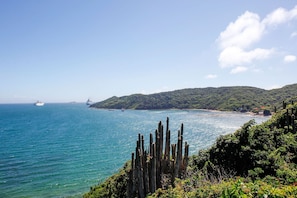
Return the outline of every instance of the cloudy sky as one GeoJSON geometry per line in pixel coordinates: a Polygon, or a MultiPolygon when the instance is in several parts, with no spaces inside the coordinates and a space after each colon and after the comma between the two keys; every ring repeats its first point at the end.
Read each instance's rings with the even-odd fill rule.
{"type": "Polygon", "coordinates": [[[30,103],[39,100],[46,102],[68,102],[72,101],[83,102],[90,98],[94,101],[100,101],[113,96],[120,96],[138,93],[147,94],[178,89],[229,86],[252,86],[267,89],[277,88],[289,84],[297,83],[297,2],[292,0],[234,1],[236,0],[184,1],[167,0],[161,1],[105,1],[47,0],[41,1],[33,0],[19,1],[0,1],[0,103],[30,103]]]}

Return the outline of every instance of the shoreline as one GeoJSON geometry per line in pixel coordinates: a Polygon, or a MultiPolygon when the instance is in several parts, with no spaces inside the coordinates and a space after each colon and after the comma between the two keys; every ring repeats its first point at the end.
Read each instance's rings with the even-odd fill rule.
{"type": "Polygon", "coordinates": [[[262,114],[258,113],[254,113],[250,111],[244,112],[237,111],[225,110],[207,109],[192,109],[194,108],[186,109],[173,108],[163,109],[123,109],[125,110],[118,108],[104,108],[90,107],[88,108],[101,110],[114,111],[118,110],[121,111],[131,110],[140,111],[168,111],[172,110],[189,111],[200,111],[211,112],[234,113],[243,114],[254,116],[265,117],[269,117],[273,115],[273,113],[270,115],[265,116],[262,112],[262,114]]]}

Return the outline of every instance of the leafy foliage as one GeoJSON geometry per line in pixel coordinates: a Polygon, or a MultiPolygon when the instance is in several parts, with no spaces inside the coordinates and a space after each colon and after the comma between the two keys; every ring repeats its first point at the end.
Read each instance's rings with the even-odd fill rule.
{"type": "Polygon", "coordinates": [[[168,109],[172,108],[183,109],[207,109],[226,110],[249,111],[258,111],[262,108],[274,110],[274,106],[281,107],[279,101],[282,101],[289,97],[297,96],[297,84],[292,84],[279,89],[270,90],[266,90],[253,87],[242,86],[211,88],[203,88],[185,89],[148,95],[136,94],[128,96],[118,97],[115,96],[106,100],[91,105],[91,107],[99,108],[122,109],[120,108],[131,109],[168,109]]]}
{"type": "MultiPolygon", "coordinates": [[[[207,150],[208,151],[201,152],[196,156],[193,157],[193,166],[198,168],[196,169],[206,170],[208,174],[218,175],[218,169],[222,169],[231,172],[236,172],[236,175],[241,176],[248,176],[254,179],[262,178],[268,175],[276,177],[284,183],[290,183],[297,182],[297,135],[291,127],[287,127],[283,122],[285,120],[286,110],[285,110],[275,115],[268,121],[260,125],[254,126],[255,122],[252,120],[245,124],[233,134],[222,136],[218,138],[214,146],[207,150]]],[[[297,105],[289,107],[292,108],[297,109],[297,105]]]]}
{"type": "Polygon", "coordinates": [[[120,173],[115,174],[107,179],[106,181],[96,186],[90,188],[90,191],[83,196],[85,198],[104,198],[111,197],[109,198],[127,197],[127,192],[128,176],[129,178],[128,173],[131,169],[131,163],[127,162],[124,166],[119,172],[120,173]]]}
{"type": "Polygon", "coordinates": [[[215,198],[219,197],[224,198],[236,198],[240,197],[243,198],[266,197],[296,197],[297,193],[297,185],[289,185],[275,184],[269,181],[261,180],[254,181],[248,180],[244,178],[235,178],[216,183],[212,183],[205,181],[201,181],[199,187],[193,189],[189,191],[183,186],[187,185],[185,181],[178,181],[175,188],[170,188],[166,190],[159,189],[155,194],[147,196],[150,198],[178,198],[182,197],[195,198],[197,197],[202,198],[215,198]]]}

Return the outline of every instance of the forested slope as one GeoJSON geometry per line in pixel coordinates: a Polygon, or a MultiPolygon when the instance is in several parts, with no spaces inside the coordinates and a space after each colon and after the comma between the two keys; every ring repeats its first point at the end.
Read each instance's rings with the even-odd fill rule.
{"type": "Polygon", "coordinates": [[[243,110],[250,111],[263,108],[273,110],[275,106],[279,107],[281,106],[279,102],[295,96],[297,96],[297,83],[292,85],[288,85],[279,89],[267,90],[253,87],[241,86],[228,87],[210,88],[201,88],[185,89],[148,95],[136,94],[128,96],[118,97],[115,96],[106,100],[91,105],[91,107],[97,108],[118,109],[169,109],[173,108],[182,109],[202,109],[225,110],[235,110],[239,111],[243,110]]]}

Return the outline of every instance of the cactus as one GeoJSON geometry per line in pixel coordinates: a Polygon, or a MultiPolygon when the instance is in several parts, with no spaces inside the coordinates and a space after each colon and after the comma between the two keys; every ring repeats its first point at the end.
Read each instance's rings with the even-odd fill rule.
{"type": "Polygon", "coordinates": [[[296,132],[295,120],[295,116],[293,113],[291,116],[291,122],[293,130],[294,135],[296,132]]]}
{"type": "Polygon", "coordinates": [[[169,118],[167,118],[166,123],[166,129],[165,150],[163,154],[164,141],[163,140],[164,132],[164,128],[161,121],[159,122],[157,131],[155,129],[155,142],[153,142],[153,134],[150,134],[149,152],[144,149],[144,138],[142,134],[138,134],[138,139],[136,143],[135,153],[136,154],[132,153],[131,170],[129,177],[128,191],[129,197],[145,197],[146,194],[155,192],[157,188],[162,188],[162,174],[170,174],[171,182],[173,186],[175,177],[182,177],[186,170],[188,163],[189,145],[185,141],[184,156],[182,156],[183,136],[183,125],[182,123],[181,128],[178,132],[178,140],[177,144],[170,144],[169,118]],[[171,161],[170,158],[170,145],[171,147],[171,161]]]}
{"type": "Polygon", "coordinates": [[[152,159],[151,161],[152,165],[151,168],[152,166],[151,174],[152,172],[150,180],[151,182],[151,191],[152,193],[156,191],[157,187],[156,189],[156,146],[154,142],[153,144],[152,148],[153,147],[152,159]]]}

